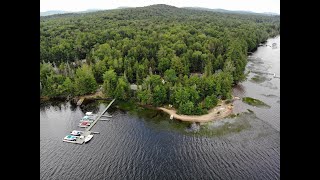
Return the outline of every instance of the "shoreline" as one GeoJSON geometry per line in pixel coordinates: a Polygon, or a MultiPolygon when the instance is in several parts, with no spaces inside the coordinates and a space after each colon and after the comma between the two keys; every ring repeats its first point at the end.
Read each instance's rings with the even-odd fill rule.
{"type": "MultiPolygon", "coordinates": [[[[177,114],[177,112],[174,108],[156,107],[151,106],[147,105],[140,105],[141,106],[145,108],[163,111],[164,112],[168,114],[169,116],[173,115],[173,118],[179,120],[187,122],[195,122],[202,123],[209,122],[222,119],[227,117],[233,113],[233,104],[234,100],[238,100],[241,98],[237,97],[233,97],[233,98],[230,103],[226,103],[226,100],[222,100],[213,108],[209,110],[207,114],[201,115],[189,115],[177,114]]],[[[74,97],[70,100],[76,103],[80,98],[84,98],[90,101],[91,100],[100,99],[102,94],[101,92],[97,92],[94,94],[92,94],[74,97]]],[[[51,98],[44,97],[40,97],[41,99],[45,99],[50,102],[51,98]]],[[[134,103],[138,106],[140,104],[138,103],[134,103]]]]}
{"type": "Polygon", "coordinates": [[[77,102],[80,99],[92,100],[103,99],[107,99],[109,98],[105,96],[102,92],[103,91],[97,91],[97,92],[90,94],[85,95],[71,96],[60,96],[52,97],[44,96],[40,96],[40,101],[44,101],[57,100],[69,100],[77,102]]]}
{"type": "MultiPolygon", "coordinates": [[[[182,121],[191,122],[200,122],[198,123],[208,122],[225,118],[233,113],[233,103],[226,104],[225,101],[221,101],[223,102],[218,103],[218,105],[208,111],[208,114],[200,115],[179,115],[175,109],[169,109],[162,107],[158,107],[157,109],[162,111],[170,115],[171,116],[172,115],[174,119],[177,119],[182,121]]],[[[237,99],[238,98],[233,98],[233,100],[237,99]]]]}

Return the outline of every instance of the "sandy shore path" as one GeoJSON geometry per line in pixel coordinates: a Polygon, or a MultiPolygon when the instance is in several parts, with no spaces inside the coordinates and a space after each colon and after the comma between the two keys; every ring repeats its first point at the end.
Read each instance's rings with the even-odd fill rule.
{"type": "Polygon", "coordinates": [[[194,115],[178,115],[174,109],[168,109],[161,107],[157,108],[159,109],[169,114],[169,115],[173,115],[174,118],[177,119],[184,121],[193,122],[207,122],[219,119],[221,119],[228,116],[228,115],[232,114],[233,110],[233,106],[230,102],[230,104],[226,104],[223,102],[222,102],[212,109],[208,111],[208,114],[198,116],[194,115]]]}

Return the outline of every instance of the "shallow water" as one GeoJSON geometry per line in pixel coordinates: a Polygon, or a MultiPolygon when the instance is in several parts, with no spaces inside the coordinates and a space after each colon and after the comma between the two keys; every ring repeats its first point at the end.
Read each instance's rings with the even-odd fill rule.
{"type": "Polygon", "coordinates": [[[238,85],[233,91],[236,96],[243,97],[251,97],[262,101],[271,106],[271,109],[253,107],[245,104],[240,101],[235,101],[235,112],[240,112],[246,109],[250,109],[254,111],[257,117],[269,124],[273,127],[280,132],[280,67],[280,36],[270,39],[267,41],[266,45],[272,45],[272,43],[277,43],[277,49],[274,49],[268,46],[263,46],[259,47],[257,51],[253,55],[249,57],[247,66],[247,70],[255,71],[248,74],[247,81],[246,81],[238,85]],[[255,81],[251,79],[256,76],[262,77],[258,80],[264,80],[262,81],[255,81]],[[273,75],[263,74],[268,72],[277,74],[275,79],[273,75]],[[257,73],[256,71],[264,72],[265,73],[257,73]]]}
{"type": "MultiPolygon", "coordinates": [[[[239,85],[234,91],[236,95],[242,97],[247,96],[259,99],[270,105],[271,109],[256,108],[238,101],[235,102],[235,111],[240,112],[250,108],[255,113],[246,113],[234,118],[229,118],[216,122],[203,125],[184,123],[174,120],[170,120],[168,115],[158,111],[147,110],[135,112],[128,112],[116,109],[114,104],[108,112],[114,116],[110,121],[102,121],[97,123],[91,131],[99,131],[88,144],[79,145],[62,142],[62,138],[70,131],[76,129],[79,121],[86,111],[100,112],[108,103],[98,102],[91,104],[84,109],[74,106],[69,103],[60,103],[40,105],[40,179],[149,179],[280,179],[280,79],[276,78],[262,82],[256,83],[249,80],[256,74],[250,73],[247,81],[239,85]]],[[[264,46],[259,48],[252,56],[264,58],[260,63],[249,62],[248,67],[264,69],[274,72],[280,76],[279,64],[280,60],[280,49],[274,49],[264,46]]],[[[268,44],[280,41],[280,37],[268,40],[268,44]]]]}

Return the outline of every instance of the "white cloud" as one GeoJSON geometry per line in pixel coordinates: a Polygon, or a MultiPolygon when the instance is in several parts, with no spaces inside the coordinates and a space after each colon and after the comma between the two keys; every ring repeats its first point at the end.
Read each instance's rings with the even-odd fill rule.
{"type": "Polygon", "coordinates": [[[172,5],[178,7],[200,7],[211,8],[213,9],[218,8],[230,10],[244,10],[256,12],[271,12],[280,13],[280,0],[40,0],[40,11],[42,12],[50,10],[78,11],[83,11],[89,9],[113,9],[122,6],[136,7],[140,7],[155,4],[163,4],[172,5]]]}

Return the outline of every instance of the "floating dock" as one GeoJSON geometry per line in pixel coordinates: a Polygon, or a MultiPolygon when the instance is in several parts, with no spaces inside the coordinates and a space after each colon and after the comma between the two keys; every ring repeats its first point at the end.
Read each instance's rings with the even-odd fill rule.
{"type": "Polygon", "coordinates": [[[94,121],[90,124],[90,126],[85,129],[81,135],[82,136],[80,136],[75,140],[77,141],[70,141],[62,140],[65,142],[77,144],[83,144],[85,142],[85,138],[92,133],[94,134],[98,134],[96,132],[92,132],[90,131],[92,127],[96,124],[98,120],[101,120],[99,119],[105,115],[103,115],[113,103],[116,100],[114,99],[113,99],[102,113],[99,114],[101,115],[98,115],[94,121]]]}

